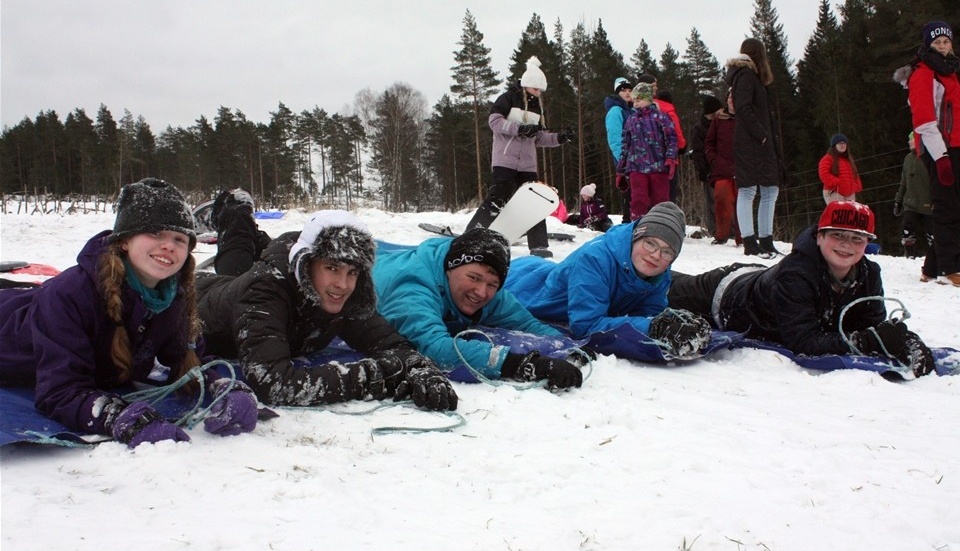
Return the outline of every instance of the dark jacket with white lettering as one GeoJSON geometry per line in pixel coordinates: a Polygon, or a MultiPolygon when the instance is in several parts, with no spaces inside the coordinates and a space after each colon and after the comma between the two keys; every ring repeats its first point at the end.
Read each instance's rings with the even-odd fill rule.
{"type": "MultiPolygon", "coordinates": [[[[839,319],[843,308],[862,297],[883,296],[880,266],[864,257],[855,266],[856,273],[849,287],[838,290],[816,242],[816,226],[811,226],[798,235],[791,253],[773,267],[741,275],[720,290],[718,320],[723,330],[746,331],[749,337],[763,339],[782,344],[795,353],[813,355],[851,353],[839,332],[839,319]]],[[[871,300],[853,305],[844,315],[844,330],[847,334],[873,326],[887,318],[883,301],[871,300]]]]}

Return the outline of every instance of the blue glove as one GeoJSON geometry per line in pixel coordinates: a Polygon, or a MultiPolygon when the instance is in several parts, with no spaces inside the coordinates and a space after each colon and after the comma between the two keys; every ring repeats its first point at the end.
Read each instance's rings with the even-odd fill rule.
{"type": "Polygon", "coordinates": [[[222,396],[213,406],[204,421],[204,429],[209,433],[224,436],[238,435],[243,432],[250,432],[256,427],[257,417],[257,400],[252,390],[244,383],[240,381],[234,381],[233,387],[229,389],[231,380],[226,377],[215,381],[210,385],[209,389],[215,401],[222,396]]]}
{"type": "Polygon", "coordinates": [[[154,443],[165,440],[182,441],[190,442],[190,437],[181,428],[167,421],[146,402],[138,401],[129,405],[118,415],[110,428],[114,440],[127,444],[130,448],[134,448],[143,443],[154,443]]]}

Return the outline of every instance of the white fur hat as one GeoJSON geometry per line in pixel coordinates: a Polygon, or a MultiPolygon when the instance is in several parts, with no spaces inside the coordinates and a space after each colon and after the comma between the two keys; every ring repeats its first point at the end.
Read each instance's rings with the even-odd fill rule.
{"type": "Polygon", "coordinates": [[[545,74],[539,68],[541,63],[536,56],[531,56],[526,63],[526,70],[521,77],[520,81],[521,87],[532,88],[536,88],[542,91],[546,91],[547,87],[547,82],[545,74]]]}

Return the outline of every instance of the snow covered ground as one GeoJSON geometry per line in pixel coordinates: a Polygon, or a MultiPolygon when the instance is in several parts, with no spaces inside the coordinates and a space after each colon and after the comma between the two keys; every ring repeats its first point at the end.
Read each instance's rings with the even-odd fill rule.
{"type": "MultiPolygon", "coordinates": [[[[341,414],[368,410],[371,404],[357,403],[318,410],[287,409],[249,434],[221,439],[194,428],[191,443],[146,445],[132,451],[115,442],[88,449],[12,445],[0,450],[0,512],[3,550],[198,549],[301,550],[360,549],[421,550],[757,550],[788,551],[873,549],[960,551],[960,377],[927,377],[904,384],[890,383],[870,372],[849,371],[820,374],[804,370],[772,351],[740,350],[720,352],[686,366],[658,366],[601,356],[581,389],[558,396],[542,390],[455,384],[466,425],[448,433],[370,435],[375,426],[448,426],[454,419],[404,406],[358,415],[341,414]]],[[[28,260],[68,268],[87,238],[113,224],[113,214],[55,216],[3,214],[1,260],[28,260]]],[[[913,316],[907,323],[932,346],[960,347],[960,294],[957,289],[919,282],[920,261],[880,256],[887,295],[902,299],[913,316]]],[[[418,221],[464,227],[471,212],[399,214],[363,209],[359,213],[378,239],[412,245],[430,236],[417,228],[418,221]]],[[[675,268],[692,273],[744,259],[741,249],[688,238],[675,268]]],[[[291,211],[283,219],[260,221],[270,235],[300,228],[307,215],[291,211]]],[[[551,245],[560,259],[595,235],[551,221],[550,231],[575,231],[576,242],[551,245]]],[[[199,245],[198,257],[213,249],[199,245]]]]}

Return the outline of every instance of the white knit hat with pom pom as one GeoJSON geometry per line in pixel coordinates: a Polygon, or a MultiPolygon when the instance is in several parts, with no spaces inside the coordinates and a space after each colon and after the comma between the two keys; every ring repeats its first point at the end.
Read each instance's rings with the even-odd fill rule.
{"type": "Polygon", "coordinates": [[[536,56],[531,56],[526,63],[526,70],[521,77],[520,82],[521,86],[527,88],[536,88],[542,91],[546,91],[547,87],[547,82],[545,74],[539,68],[541,63],[536,56]]]}

